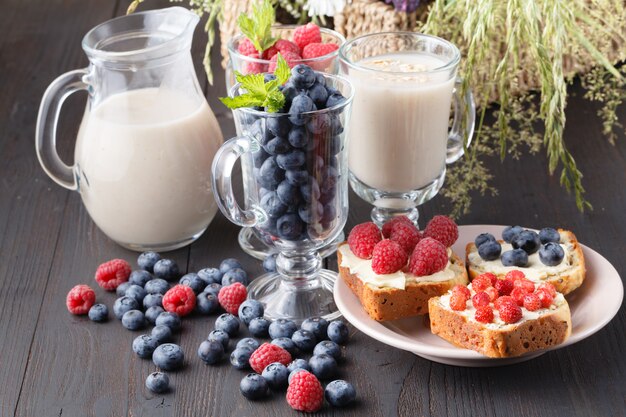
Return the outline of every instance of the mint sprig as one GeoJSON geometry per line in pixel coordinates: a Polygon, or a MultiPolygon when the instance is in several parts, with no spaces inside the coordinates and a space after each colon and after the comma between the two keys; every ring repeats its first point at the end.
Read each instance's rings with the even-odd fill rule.
{"type": "Polygon", "coordinates": [[[257,51],[261,54],[272,46],[278,40],[271,35],[271,28],[275,21],[275,11],[270,0],[264,0],[262,4],[256,4],[252,6],[252,13],[250,17],[242,13],[237,20],[239,28],[244,35],[252,42],[257,51]]]}
{"type": "Polygon", "coordinates": [[[268,112],[273,113],[280,111],[283,107],[285,102],[285,97],[279,89],[289,78],[290,74],[290,69],[284,58],[279,53],[277,57],[276,68],[274,74],[277,78],[264,83],[264,74],[250,74],[244,75],[238,72],[235,72],[237,82],[240,82],[240,88],[246,92],[234,97],[224,97],[220,99],[225,106],[231,109],[260,106],[266,108],[268,112]]]}

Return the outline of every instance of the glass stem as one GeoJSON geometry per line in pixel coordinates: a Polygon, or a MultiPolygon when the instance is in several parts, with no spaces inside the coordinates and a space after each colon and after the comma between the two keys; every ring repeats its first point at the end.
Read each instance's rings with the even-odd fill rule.
{"type": "Polygon", "coordinates": [[[374,207],[371,211],[371,219],[378,227],[382,227],[383,224],[390,220],[394,217],[402,215],[406,216],[419,228],[418,222],[419,214],[417,208],[413,206],[414,207],[396,207],[392,208],[386,207],[374,207]]]}
{"type": "Polygon", "coordinates": [[[283,285],[292,286],[294,290],[305,290],[318,284],[313,282],[316,278],[322,266],[322,259],[320,255],[317,251],[314,251],[301,254],[290,252],[280,252],[276,260],[277,271],[283,279],[283,285]]]}

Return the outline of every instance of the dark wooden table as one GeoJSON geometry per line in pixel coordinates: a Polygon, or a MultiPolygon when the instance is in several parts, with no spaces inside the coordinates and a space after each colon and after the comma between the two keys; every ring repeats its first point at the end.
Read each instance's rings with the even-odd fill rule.
{"type": "MultiPolygon", "coordinates": [[[[216,367],[204,366],[195,355],[196,348],[213,326],[213,318],[188,318],[178,340],[187,353],[188,364],[183,371],[172,374],[173,392],[163,396],[147,393],[143,382],[155,366],[148,360],[140,360],[129,348],[136,333],[128,332],[114,319],[105,324],[94,324],[85,318],[70,316],[64,306],[65,295],[73,285],[92,281],[95,268],[101,262],[118,256],[133,261],[137,255],[112,243],[93,225],[77,194],[62,189],[47,178],[36,159],[34,149],[35,120],[41,95],[55,76],[87,64],[79,45],[82,37],[92,26],[124,12],[127,2],[64,0],[30,1],[2,0],[0,57],[0,414],[26,416],[235,416],[294,415],[280,393],[261,403],[248,402],[237,391],[242,374],[225,363],[216,367]]],[[[355,384],[359,402],[343,411],[326,406],[318,415],[426,416],[626,416],[626,315],[622,309],[614,320],[598,333],[572,346],[546,354],[531,361],[507,367],[479,369],[444,366],[382,344],[353,329],[341,375],[355,384]]],[[[625,277],[626,265],[626,137],[612,147],[601,135],[601,124],[595,116],[597,108],[585,101],[576,87],[568,105],[567,143],[586,176],[584,182],[596,210],[582,214],[576,210],[573,199],[560,188],[557,177],[548,177],[544,155],[526,156],[519,160],[489,161],[500,195],[476,197],[472,213],[460,219],[460,224],[520,224],[530,227],[561,224],[575,231],[582,242],[601,252],[625,277]]],[[[168,254],[185,270],[194,271],[232,256],[240,258],[253,276],[261,272],[260,263],[242,253],[235,240],[239,229],[219,214],[203,237],[189,247],[168,254]]],[[[59,150],[69,162],[85,97],[71,97],[64,109],[59,132],[59,150]]],[[[218,117],[226,138],[235,132],[230,114],[215,98],[224,95],[223,76],[215,54],[216,87],[204,86],[211,106],[218,117]]],[[[369,207],[352,194],[348,227],[368,219],[369,207]]],[[[441,198],[435,198],[421,211],[424,218],[450,210],[441,198]]],[[[198,29],[193,53],[199,75],[204,35],[198,29]]],[[[111,306],[115,296],[97,289],[98,298],[111,306]]],[[[168,4],[159,0],[151,7],[168,4]]]]}

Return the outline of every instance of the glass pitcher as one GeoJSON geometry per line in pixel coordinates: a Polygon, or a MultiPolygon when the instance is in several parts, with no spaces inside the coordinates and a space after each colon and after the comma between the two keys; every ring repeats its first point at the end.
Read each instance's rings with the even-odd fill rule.
{"type": "Polygon", "coordinates": [[[80,192],[83,203],[96,224],[107,236],[124,247],[135,250],[171,250],[191,243],[201,235],[216,214],[217,208],[212,192],[211,164],[215,153],[223,141],[221,130],[200,89],[190,54],[193,32],[199,20],[197,15],[180,6],[119,17],[103,23],[89,31],[82,41],[82,46],[90,61],[88,68],[71,71],[57,78],[46,90],[39,111],[36,134],[36,151],[42,167],[53,180],[63,187],[80,192]],[[59,157],[56,150],[56,127],[62,103],[69,94],[83,90],[88,91],[88,100],[76,143],[74,165],[68,166],[59,157]]]}

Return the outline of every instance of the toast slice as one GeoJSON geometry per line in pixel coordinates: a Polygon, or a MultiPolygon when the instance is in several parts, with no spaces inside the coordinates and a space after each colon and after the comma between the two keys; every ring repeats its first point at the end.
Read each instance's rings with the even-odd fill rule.
{"type": "Polygon", "coordinates": [[[456,284],[466,285],[469,281],[463,260],[455,254],[449,251],[449,262],[445,270],[433,275],[424,277],[417,277],[409,272],[400,272],[393,274],[395,276],[379,276],[389,278],[386,283],[378,284],[363,276],[359,276],[359,272],[351,271],[348,259],[351,253],[348,244],[345,242],[339,245],[337,252],[340,276],[357,297],[365,310],[372,319],[379,321],[383,321],[428,314],[428,299],[444,294],[456,284]]]}
{"type": "MultiPolygon", "coordinates": [[[[565,256],[561,264],[554,267],[547,266],[541,263],[537,253],[529,255],[529,267],[504,266],[499,259],[494,261],[486,261],[481,258],[474,243],[468,243],[466,247],[466,262],[470,279],[488,271],[502,278],[511,270],[521,270],[527,278],[535,282],[547,282],[553,284],[557,291],[565,295],[573,291],[583,283],[586,273],[585,262],[581,247],[572,231],[558,229],[560,236],[560,244],[564,247],[565,256]]],[[[511,245],[503,241],[498,241],[502,246],[502,252],[512,249],[511,245]]]]}
{"type": "Polygon", "coordinates": [[[450,293],[443,296],[430,299],[429,306],[430,327],[432,332],[456,346],[473,350],[489,357],[498,358],[519,356],[530,352],[555,346],[564,342],[570,335],[572,330],[570,309],[567,302],[561,293],[557,295],[549,308],[543,308],[533,312],[521,308],[523,315],[519,322],[512,324],[506,324],[498,317],[498,313],[494,308],[494,319],[492,323],[487,324],[479,322],[474,318],[475,310],[469,300],[467,309],[463,311],[455,311],[450,308],[449,300],[450,293]]]}

